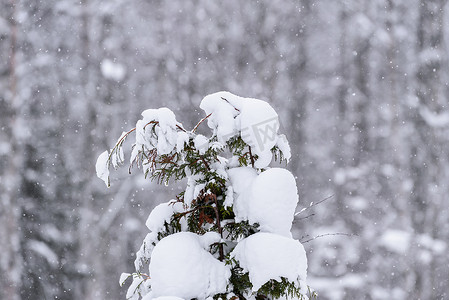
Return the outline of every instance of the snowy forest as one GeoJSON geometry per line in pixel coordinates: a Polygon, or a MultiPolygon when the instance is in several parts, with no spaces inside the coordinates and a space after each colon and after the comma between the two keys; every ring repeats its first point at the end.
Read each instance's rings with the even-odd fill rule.
{"type": "Polygon", "coordinates": [[[143,177],[140,171],[125,167],[115,172],[109,189],[96,177],[95,162],[104,149],[110,149],[122,132],[132,129],[146,108],[170,107],[186,128],[192,128],[205,116],[199,105],[204,96],[223,90],[245,97],[254,97],[268,102],[278,112],[281,132],[289,138],[292,158],[286,167],[295,177],[299,195],[298,211],[308,209],[293,220],[292,235],[304,245],[308,260],[307,283],[317,292],[319,300],[360,299],[447,299],[449,295],[449,100],[449,6],[446,0],[273,0],[269,1],[97,0],[2,0],[0,8],[0,299],[126,299],[126,288],[119,285],[120,273],[132,271],[137,252],[148,230],[144,223],[152,209],[182,191],[186,184],[158,185],[143,177]]]}

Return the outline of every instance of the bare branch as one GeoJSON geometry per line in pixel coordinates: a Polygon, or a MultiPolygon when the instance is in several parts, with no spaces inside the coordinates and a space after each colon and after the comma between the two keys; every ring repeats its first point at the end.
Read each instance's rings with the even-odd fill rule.
{"type": "Polygon", "coordinates": [[[314,237],[310,239],[304,241],[300,240],[301,243],[306,243],[314,240],[318,238],[329,236],[350,236],[359,236],[356,234],[340,233],[329,233],[327,234],[322,234],[314,237]]]}
{"type": "Polygon", "coordinates": [[[226,98],[222,97],[220,98],[225,101],[231,105],[236,111],[240,112],[240,110],[238,109],[227,100],[226,98]]]}
{"type": "Polygon", "coordinates": [[[192,131],[193,134],[202,122],[203,122],[213,114],[211,113],[209,114],[205,117],[199,121],[192,131]]]}
{"type": "Polygon", "coordinates": [[[315,216],[315,213],[313,213],[304,217],[299,218],[293,221],[294,224],[296,221],[304,220],[309,218],[315,216]]]}
{"type": "Polygon", "coordinates": [[[331,195],[315,203],[313,201],[308,207],[304,208],[298,212],[294,215],[295,217],[307,210],[311,209],[311,208],[316,206],[334,197],[334,195],[331,195]]]}
{"type": "Polygon", "coordinates": [[[252,155],[251,146],[248,146],[249,150],[249,153],[251,161],[252,168],[254,168],[254,156],[252,155]]]}

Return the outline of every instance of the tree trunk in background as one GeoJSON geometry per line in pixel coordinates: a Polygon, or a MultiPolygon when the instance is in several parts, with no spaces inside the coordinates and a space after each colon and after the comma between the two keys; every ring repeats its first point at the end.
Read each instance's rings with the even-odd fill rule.
{"type": "MultiPolygon", "coordinates": [[[[445,175],[448,156],[447,146],[448,138],[435,122],[439,117],[449,113],[448,89],[447,84],[448,77],[447,50],[444,41],[444,16],[447,0],[427,0],[419,2],[417,37],[416,95],[418,100],[412,111],[411,120],[415,131],[411,137],[411,151],[410,162],[413,187],[411,192],[410,203],[413,208],[411,219],[416,234],[427,234],[434,239],[445,238],[440,232],[439,215],[444,205],[447,205],[447,179],[441,180],[445,175]]],[[[435,287],[437,267],[436,263],[437,257],[431,257],[429,261],[421,259],[423,252],[418,247],[414,253],[418,259],[415,263],[415,290],[414,295],[421,299],[434,299],[442,296],[435,287]]]]}
{"type": "Polygon", "coordinates": [[[0,47],[0,72],[4,78],[0,78],[0,128],[0,180],[2,187],[0,194],[0,243],[1,247],[0,264],[0,299],[16,300],[20,299],[20,284],[23,260],[21,256],[19,219],[21,215],[21,207],[18,200],[20,177],[19,171],[21,167],[22,150],[17,136],[22,129],[23,122],[18,122],[20,104],[17,99],[16,51],[17,37],[16,4],[14,0],[0,5],[0,16],[9,21],[10,29],[6,47],[0,47]]]}
{"type": "Polygon", "coordinates": [[[292,157],[289,167],[297,179],[299,185],[304,184],[304,170],[307,169],[307,162],[305,161],[306,143],[306,134],[304,128],[304,124],[306,124],[307,113],[307,104],[309,100],[308,85],[309,76],[308,69],[308,38],[309,32],[308,19],[312,13],[310,0],[300,0],[298,7],[299,15],[293,31],[297,36],[298,42],[292,58],[291,64],[288,68],[289,77],[292,82],[292,92],[289,105],[288,125],[285,129],[289,131],[288,139],[291,145],[292,157]]]}

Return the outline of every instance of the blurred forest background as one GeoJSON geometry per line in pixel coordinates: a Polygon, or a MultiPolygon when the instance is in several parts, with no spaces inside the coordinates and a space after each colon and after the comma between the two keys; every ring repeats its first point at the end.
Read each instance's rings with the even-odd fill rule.
{"type": "Polygon", "coordinates": [[[174,196],[183,186],[162,187],[145,180],[138,169],[130,177],[125,170],[113,174],[110,190],[95,175],[95,160],[101,152],[113,146],[122,131],[133,128],[143,109],[166,106],[172,108],[186,128],[192,128],[204,114],[198,107],[203,96],[216,91],[227,90],[239,95],[267,100],[279,113],[284,132],[289,138],[294,155],[289,168],[297,177],[301,208],[332,195],[333,197],[298,216],[294,225],[294,237],[303,241],[327,233],[347,233],[355,236],[334,235],[318,238],[305,243],[309,261],[309,284],[319,292],[319,299],[449,299],[449,200],[449,51],[449,7],[446,0],[272,0],[268,1],[102,0],[1,0],[0,8],[0,299],[124,299],[125,288],[119,288],[119,273],[132,271],[134,256],[147,232],[144,222],[153,206],[174,196]]]}

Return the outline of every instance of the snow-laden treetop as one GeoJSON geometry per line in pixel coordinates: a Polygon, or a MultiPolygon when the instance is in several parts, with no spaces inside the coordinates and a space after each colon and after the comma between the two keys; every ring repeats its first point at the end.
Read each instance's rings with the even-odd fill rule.
{"type": "Polygon", "coordinates": [[[97,175],[109,186],[109,169],[111,165],[116,168],[124,163],[123,142],[134,131],[136,138],[131,150],[130,163],[142,169],[146,177],[165,183],[187,178],[187,188],[174,199],[156,206],[147,219],[146,224],[149,230],[135,261],[136,273],[121,275],[121,284],[129,277],[134,278],[127,294],[128,299],[190,298],[250,299],[260,296],[276,299],[287,296],[300,299],[308,299],[312,294],[306,284],[307,258],[303,247],[300,242],[292,238],[291,228],[298,199],[295,177],[287,169],[269,167],[273,157],[281,161],[290,159],[290,148],[284,135],[279,134],[279,122],[277,113],[268,103],[257,99],[239,97],[228,92],[219,92],[205,97],[200,104],[206,115],[190,132],[177,121],[173,112],[167,108],[145,110],[135,128],[122,134],[114,148],[101,154],[96,163],[97,175]],[[206,122],[213,133],[208,137],[196,133],[197,127],[206,122]]]}

